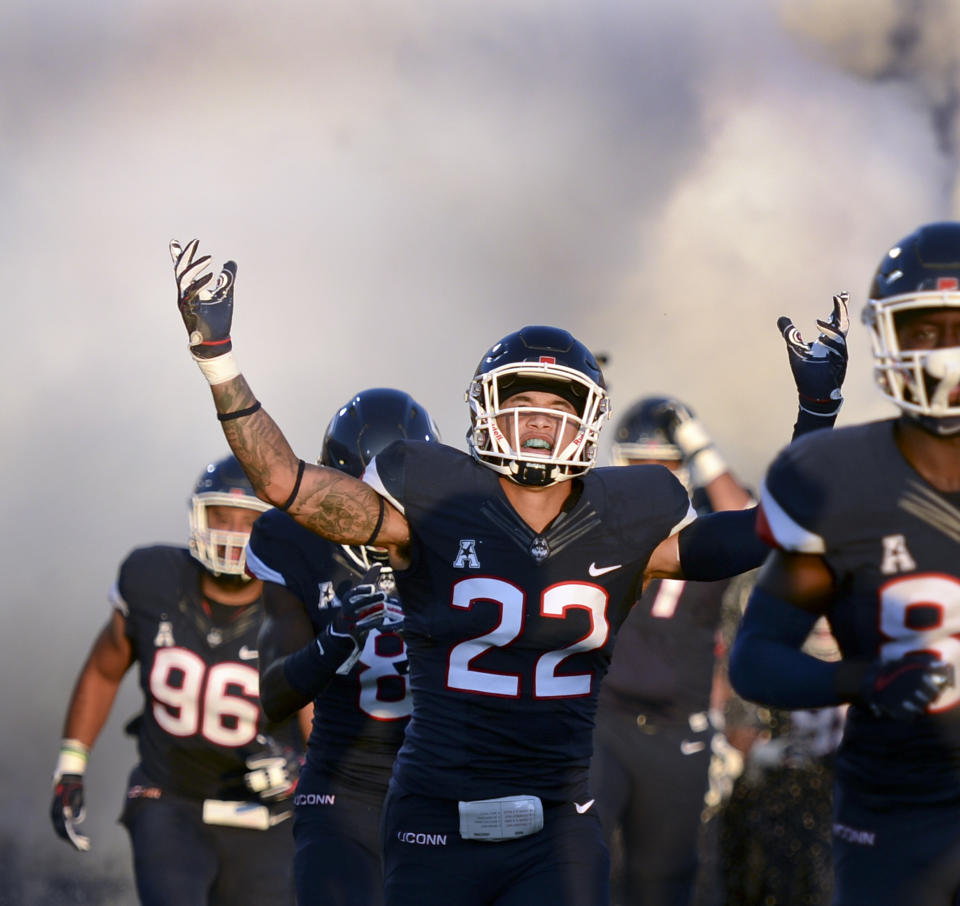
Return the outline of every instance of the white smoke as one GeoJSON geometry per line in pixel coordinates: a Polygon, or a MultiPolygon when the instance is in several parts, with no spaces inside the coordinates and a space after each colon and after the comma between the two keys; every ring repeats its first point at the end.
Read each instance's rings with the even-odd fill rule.
{"type": "Polygon", "coordinates": [[[857,319],[871,272],[888,245],[922,222],[956,215],[956,59],[960,29],[952,2],[735,1],[720,5],[513,0],[400,4],[290,2],[263,11],[226,2],[20,3],[9,5],[0,38],[0,271],[6,296],[2,356],[5,498],[5,718],[11,755],[4,775],[0,829],[23,837],[34,870],[53,861],[125,871],[126,840],[114,822],[134,748],[119,732],[140,698],[130,677],[91,759],[88,823],[96,848],[84,863],[53,836],[46,816],[49,782],[70,687],[107,610],[105,595],[120,560],[133,545],[186,539],[186,498],[202,465],[226,451],[202,380],[189,360],[165,244],[198,236],[215,261],[239,261],[235,336],[240,364],[301,455],[314,457],[333,409],[363,386],[401,386],[428,407],[448,442],[460,447],[467,418],[462,392],[485,347],[525,323],[557,323],[612,359],[607,372],[617,410],[647,392],[679,394],[699,412],[738,473],[752,484],[791,431],[795,400],[775,319],[788,313],[808,337],[840,288],[852,295],[851,363],[841,424],[888,413],[872,386],[868,343],[857,319]]]}

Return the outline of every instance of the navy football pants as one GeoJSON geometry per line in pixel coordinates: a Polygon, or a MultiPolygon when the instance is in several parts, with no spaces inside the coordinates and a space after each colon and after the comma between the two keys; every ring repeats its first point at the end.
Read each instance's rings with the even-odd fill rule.
{"type": "Polygon", "coordinates": [[[838,784],[835,789],[835,816],[833,846],[836,880],[834,903],[839,906],[960,906],[960,803],[888,806],[880,808],[869,808],[851,796],[838,784]]]}
{"type": "Polygon", "coordinates": [[[463,840],[459,834],[458,802],[408,795],[392,785],[384,804],[383,822],[385,893],[386,906],[532,906],[539,903],[554,906],[607,906],[609,899],[609,858],[598,818],[592,806],[580,815],[572,802],[544,804],[544,829],[524,838],[494,843],[463,840]]]}
{"type": "Polygon", "coordinates": [[[623,864],[614,879],[614,902],[629,906],[682,906],[692,899],[698,868],[698,850],[711,755],[712,726],[694,733],[687,723],[638,726],[635,713],[609,707],[598,712],[590,784],[609,843],[618,828],[623,840],[623,864]]]}
{"type": "Polygon", "coordinates": [[[295,797],[294,834],[296,853],[294,865],[297,899],[300,906],[380,906],[384,900],[379,838],[380,806],[359,798],[347,788],[312,770],[308,764],[301,773],[295,797]]]}
{"type": "Polygon", "coordinates": [[[293,882],[293,839],[290,818],[267,830],[207,825],[202,820],[201,802],[165,794],[160,799],[140,798],[128,802],[121,819],[131,838],[137,892],[141,906],[290,906],[294,903],[293,882]]]}

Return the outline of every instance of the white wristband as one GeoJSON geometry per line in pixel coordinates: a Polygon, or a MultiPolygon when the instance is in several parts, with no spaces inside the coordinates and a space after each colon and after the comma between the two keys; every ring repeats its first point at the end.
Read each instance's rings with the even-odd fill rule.
{"type": "Polygon", "coordinates": [[[708,446],[695,454],[689,462],[689,469],[693,486],[704,488],[721,475],[729,470],[723,458],[714,446],[708,446]]]}
{"type": "Polygon", "coordinates": [[[89,755],[89,747],[75,739],[63,739],[54,774],[54,779],[57,780],[66,774],[84,775],[89,755]]]}
{"type": "Polygon", "coordinates": [[[211,386],[224,383],[240,375],[240,370],[233,356],[232,351],[213,358],[200,358],[195,355],[193,357],[202,372],[211,386]]]}

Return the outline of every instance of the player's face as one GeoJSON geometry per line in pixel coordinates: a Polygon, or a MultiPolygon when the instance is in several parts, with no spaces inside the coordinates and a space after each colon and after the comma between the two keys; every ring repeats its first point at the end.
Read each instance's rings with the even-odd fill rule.
{"type": "MultiPolygon", "coordinates": [[[[933,351],[943,349],[960,349],[960,309],[936,307],[936,308],[908,310],[895,315],[895,322],[900,350],[905,351],[933,351]]],[[[924,378],[928,397],[934,396],[937,388],[937,379],[931,376],[928,364],[925,368],[924,378]]],[[[954,386],[947,391],[946,402],[951,406],[960,405],[960,386],[954,386]]]]}
{"type": "Polygon", "coordinates": [[[902,350],[921,350],[960,347],[960,309],[933,308],[906,311],[896,315],[896,323],[899,345],[902,350]]]}
{"type": "Polygon", "coordinates": [[[512,395],[501,403],[502,414],[497,417],[497,424],[511,446],[531,454],[549,456],[556,450],[563,450],[575,437],[579,426],[576,410],[571,403],[558,395],[545,391],[530,390],[512,395]],[[563,414],[574,416],[564,421],[563,414]],[[510,411],[518,409],[538,411],[510,411]]]}
{"type": "MultiPolygon", "coordinates": [[[[249,535],[260,512],[242,507],[222,506],[208,506],[206,512],[209,530],[236,532],[249,535]]],[[[239,561],[242,551],[238,549],[231,549],[231,559],[239,561]]],[[[221,546],[218,550],[218,555],[222,557],[226,555],[226,548],[221,546]]]]}

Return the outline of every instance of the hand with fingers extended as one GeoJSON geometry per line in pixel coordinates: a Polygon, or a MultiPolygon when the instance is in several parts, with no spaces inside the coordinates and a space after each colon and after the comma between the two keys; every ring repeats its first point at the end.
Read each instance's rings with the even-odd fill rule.
{"type": "Polygon", "coordinates": [[[806,343],[790,318],[785,316],[778,318],[777,325],[787,346],[791,369],[798,391],[801,409],[815,416],[834,417],[840,409],[843,399],[841,390],[845,375],[848,357],[846,337],[849,328],[848,307],[848,293],[842,292],[833,296],[833,311],[827,319],[816,321],[820,331],[818,338],[812,343],[806,343]]]}
{"type": "Polygon", "coordinates": [[[84,852],[90,850],[90,839],[81,833],[78,826],[85,818],[84,793],[84,779],[82,774],[68,774],[55,778],[54,793],[50,811],[52,821],[56,834],[66,840],[79,851],[84,852]]]}
{"type": "Polygon", "coordinates": [[[875,716],[901,720],[912,720],[920,716],[945,688],[953,683],[953,670],[949,665],[930,652],[912,652],[898,659],[874,664],[867,672],[861,685],[861,701],[875,716]]]}
{"type": "Polygon", "coordinates": [[[198,240],[193,239],[183,247],[177,240],[171,240],[169,246],[174,265],[178,294],[178,306],[189,336],[190,349],[197,360],[207,360],[226,355],[232,348],[230,333],[233,307],[233,292],[237,267],[235,262],[227,260],[211,290],[206,288],[214,276],[209,269],[210,255],[197,257],[198,240]]]}

